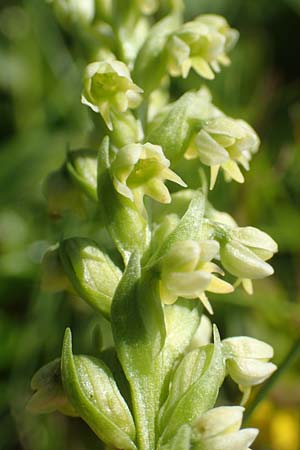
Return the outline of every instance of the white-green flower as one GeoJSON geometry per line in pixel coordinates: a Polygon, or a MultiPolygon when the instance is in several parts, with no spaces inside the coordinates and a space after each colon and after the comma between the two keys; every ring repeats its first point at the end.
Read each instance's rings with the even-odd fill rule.
{"type": "Polygon", "coordinates": [[[226,358],[226,365],[227,371],[230,376],[240,387],[240,388],[244,393],[243,403],[247,400],[250,393],[251,386],[254,386],[263,382],[277,369],[276,365],[268,361],[273,357],[274,352],[272,347],[268,344],[259,340],[249,337],[242,336],[240,337],[228,338],[222,341],[223,351],[226,358]]]}
{"type": "Polygon", "coordinates": [[[275,241],[267,234],[253,227],[233,227],[228,233],[227,238],[221,243],[220,254],[222,264],[227,271],[236,276],[242,281],[248,293],[252,293],[251,280],[264,278],[274,273],[272,266],[266,262],[269,259],[278,251],[278,247],[275,241]]]}
{"type": "Polygon", "coordinates": [[[249,450],[249,447],[255,439],[259,431],[255,429],[244,429],[240,430],[244,408],[227,406],[228,407],[217,407],[206,412],[197,419],[193,427],[194,433],[193,440],[195,441],[194,450],[249,450]]]}
{"type": "Polygon", "coordinates": [[[230,27],[227,22],[223,17],[216,15],[201,15],[194,20],[183,25],[169,36],[166,46],[167,64],[168,71],[171,76],[180,76],[187,77],[191,67],[200,75],[208,79],[214,79],[214,72],[220,72],[220,65],[228,65],[230,61],[227,54],[235,44],[238,38],[238,32],[230,27]]]}
{"type": "Polygon", "coordinates": [[[121,61],[111,60],[91,63],[86,68],[84,78],[84,88],[82,96],[82,103],[88,105],[92,110],[101,114],[109,129],[112,129],[111,112],[123,113],[129,108],[136,108],[140,103],[142,99],[141,95],[142,89],[132,82],[128,67],[121,61]]]}
{"type": "Polygon", "coordinates": [[[158,145],[154,145],[150,143],[138,144],[130,144],[126,145],[119,150],[111,166],[111,172],[115,189],[122,195],[135,202],[138,207],[143,209],[143,197],[146,195],[159,202],[164,203],[171,203],[171,198],[170,193],[164,183],[167,179],[185,187],[186,185],[178,175],[170,169],[170,162],[164,155],[162,148],[158,145]]]}
{"type": "Polygon", "coordinates": [[[232,179],[240,183],[244,183],[244,178],[238,164],[242,165],[244,169],[249,170],[249,163],[253,154],[258,150],[260,142],[258,137],[254,130],[244,121],[222,116],[207,122],[200,131],[193,139],[185,155],[187,159],[199,158],[201,162],[211,168],[211,184],[210,188],[212,189],[215,183],[220,166],[224,170],[225,174],[229,180],[232,179]]]}
{"type": "Polygon", "coordinates": [[[213,313],[210,303],[206,296],[204,291],[208,291],[216,293],[227,293],[233,291],[233,287],[228,283],[213,275],[214,272],[222,274],[220,268],[210,261],[219,254],[219,245],[217,241],[213,240],[209,240],[197,242],[192,240],[177,241],[163,258],[161,263],[160,292],[161,298],[164,303],[171,304],[175,302],[178,297],[182,297],[192,299],[199,298],[210,313],[213,313]]]}

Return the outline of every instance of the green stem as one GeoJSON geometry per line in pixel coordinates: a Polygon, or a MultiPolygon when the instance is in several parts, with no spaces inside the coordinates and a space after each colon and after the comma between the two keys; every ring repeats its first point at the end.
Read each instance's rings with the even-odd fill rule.
{"type": "Polygon", "coordinates": [[[248,406],[246,411],[244,415],[244,422],[249,421],[250,418],[254,411],[263,399],[264,399],[275,384],[283,374],[292,364],[300,355],[300,336],[295,342],[277,370],[268,380],[260,390],[248,406]]]}

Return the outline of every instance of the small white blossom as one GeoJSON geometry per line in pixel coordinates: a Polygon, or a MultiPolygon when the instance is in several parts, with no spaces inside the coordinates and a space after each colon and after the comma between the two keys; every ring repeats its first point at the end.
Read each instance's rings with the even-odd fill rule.
{"type": "Polygon", "coordinates": [[[142,208],[143,196],[146,195],[161,203],[171,203],[171,198],[170,193],[164,183],[167,179],[185,187],[186,185],[178,175],[170,169],[170,161],[165,157],[161,147],[150,143],[144,144],[129,144],[121,148],[118,152],[111,166],[111,171],[115,188],[118,192],[137,204],[138,207],[142,208]]]}
{"type": "Polygon", "coordinates": [[[84,88],[82,96],[82,103],[89,106],[92,110],[101,114],[108,128],[112,130],[111,112],[124,113],[129,108],[136,108],[140,103],[142,99],[141,94],[143,91],[132,81],[128,67],[123,62],[114,60],[109,61],[104,61],[91,63],[86,68],[84,78],[84,88]]]}
{"type": "Polygon", "coordinates": [[[194,425],[194,434],[195,448],[203,450],[249,450],[249,447],[257,436],[259,430],[253,429],[244,429],[240,430],[244,408],[240,407],[217,407],[206,412],[197,419],[194,425]]]}
{"type": "Polygon", "coordinates": [[[273,357],[274,352],[272,347],[268,344],[253,338],[241,336],[239,337],[228,338],[222,341],[223,351],[226,358],[226,363],[227,371],[230,376],[240,387],[245,394],[243,399],[243,403],[246,401],[250,393],[251,386],[254,386],[263,382],[276,370],[276,365],[268,361],[273,357]]]}
{"type": "Polygon", "coordinates": [[[242,165],[244,169],[249,170],[249,163],[253,154],[257,152],[260,142],[258,137],[254,130],[244,121],[222,116],[207,122],[200,131],[194,138],[184,156],[189,159],[199,158],[201,162],[211,168],[211,182],[210,189],[214,186],[220,166],[224,171],[228,179],[233,179],[241,184],[245,181],[242,173],[239,168],[238,164],[242,165]]]}
{"type": "Polygon", "coordinates": [[[163,259],[161,265],[161,273],[160,290],[161,298],[164,303],[172,304],[176,301],[178,297],[191,298],[199,298],[210,313],[213,313],[211,305],[206,296],[204,291],[208,291],[216,293],[227,293],[233,291],[233,287],[228,283],[213,275],[213,271],[222,275],[222,272],[218,266],[210,261],[219,253],[219,245],[217,241],[213,240],[209,240],[197,242],[192,240],[177,241],[163,259]]]}
{"type": "Polygon", "coordinates": [[[187,77],[191,68],[192,68],[200,75],[205,78],[210,79],[214,79],[214,72],[220,72],[220,65],[228,65],[230,61],[227,54],[235,44],[238,38],[238,31],[230,28],[227,22],[223,17],[216,15],[201,15],[194,20],[184,24],[177,30],[171,34],[166,45],[167,61],[167,67],[171,76],[180,76],[187,77]]]}

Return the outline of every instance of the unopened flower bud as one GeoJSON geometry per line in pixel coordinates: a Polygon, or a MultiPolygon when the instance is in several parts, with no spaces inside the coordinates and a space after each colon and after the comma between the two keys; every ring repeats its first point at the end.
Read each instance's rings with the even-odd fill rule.
{"type": "Polygon", "coordinates": [[[246,246],[260,258],[265,261],[271,258],[278,250],[278,246],[276,242],[266,233],[256,228],[248,226],[250,227],[236,227],[232,229],[231,235],[233,240],[237,241],[243,245],[246,246]]]}
{"type": "Polygon", "coordinates": [[[249,450],[249,447],[257,436],[259,430],[253,429],[246,429],[240,430],[244,408],[240,407],[217,407],[206,412],[197,419],[194,425],[194,430],[195,450],[249,450]]]}
{"type": "Polygon", "coordinates": [[[78,414],[91,428],[101,440],[112,447],[127,450],[135,450],[134,438],[136,433],[135,426],[131,413],[125,401],[120,392],[112,374],[108,367],[99,359],[89,356],[81,355],[73,356],[70,330],[66,330],[62,354],[62,359],[61,366],[63,386],[71,403],[78,414]]]}
{"type": "Polygon", "coordinates": [[[227,271],[239,278],[254,279],[261,279],[271,275],[274,273],[272,266],[260,258],[252,251],[238,242],[234,241],[231,241],[221,246],[220,254],[222,264],[227,271]]]}
{"type": "Polygon", "coordinates": [[[68,172],[75,183],[90,197],[94,200],[97,200],[97,152],[93,150],[85,149],[76,150],[68,152],[66,166],[68,172]]]}
{"type": "Polygon", "coordinates": [[[242,336],[243,337],[235,337],[226,339],[222,341],[224,354],[227,361],[227,371],[233,380],[240,385],[245,386],[253,386],[261,383],[265,380],[276,370],[276,366],[268,361],[273,357],[273,348],[269,345],[256,339],[242,336]]]}
{"type": "Polygon", "coordinates": [[[260,279],[272,275],[274,271],[272,267],[267,263],[265,261],[271,258],[278,249],[276,242],[269,236],[265,233],[253,227],[235,227],[228,231],[228,235],[226,240],[221,245],[220,255],[223,266],[232,274],[242,279],[260,279]]]}
{"type": "Polygon", "coordinates": [[[63,240],[60,244],[60,256],[64,270],[73,286],[80,296],[95,309],[103,314],[109,318],[111,304],[113,295],[121,277],[121,271],[112,261],[107,254],[101,251],[101,250],[94,241],[84,238],[71,238],[63,240]]]}
{"type": "Polygon", "coordinates": [[[84,90],[82,96],[82,103],[89,106],[92,110],[101,114],[106,124],[111,131],[113,127],[111,116],[111,112],[121,113],[125,112],[129,108],[136,108],[142,100],[141,96],[142,90],[132,81],[128,67],[121,61],[112,60],[108,61],[94,62],[88,65],[85,72],[84,81],[84,90]]]}

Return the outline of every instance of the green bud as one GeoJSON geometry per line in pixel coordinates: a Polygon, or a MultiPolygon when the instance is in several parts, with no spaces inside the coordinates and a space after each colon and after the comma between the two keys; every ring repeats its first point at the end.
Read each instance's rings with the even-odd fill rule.
{"type": "Polygon", "coordinates": [[[269,345],[263,342],[253,338],[241,336],[239,337],[228,338],[222,341],[223,350],[226,360],[227,371],[233,380],[239,385],[247,387],[259,384],[266,380],[276,369],[275,364],[268,362],[273,356],[273,348],[269,345]]]}
{"type": "Polygon", "coordinates": [[[209,79],[214,79],[214,72],[220,72],[220,65],[228,65],[230,61],[227,54],[235,44],[238,38],[238,32],[230,27],[223,17],[215,15],[203,15],[196,18],[194,21],[185,23],[169,36],[166,46],[167,62],[168,73],[172,76],[183,76],[185,79],[192,67],[200,76],[209,79]]]}
{"type": "Polygon", "coordinates": [[[125,112],[129,108],[136,108],[142,100],[141,95],[142,91],[131,79],[129,70],[125,64],[121,61],[111,60],[91,63],[86,68],[84,78],[84,88],[82,96],[82,103],[88,106],[94,111],[100,113],[109,129],[113,130],[111,112],[121,113],[125,112]]]}
{"type": "Polygon", "coordinates": [[[182,179],[178,176],[169,168],[170,162],[166,159],[160,146],[148,143],[144,144],[128,144],[120,149],[111,165],[110,171],[112,175],[115,189],[122,195],[126,197],[136,204],[141,211],[143,211],[143,196],[147,195],[157,201],[164,203],[171,203],[171,197],[167,188],[164,184],[164,180],[170,180],[182,186],[186,186],[182,179]]]}
{"type": "Polygon", "coordinates": [[[220,166],[224,170],[227,177],[241,183],[244,183],[244,178],[239,168],[238,163],[242,165],[247,171],[249,168],[249,163],[253,153],[257,152],[259,145],[259,139],[254,130],[245,121],[232,119],[228,117],[219,117],[205,123],[201,130],[191,143],[185,155],[187,159],[199,158],[202,163],[211,167],[211,190],[216,180],[217,174],[220,166]]]}
{"type": "Polygon", "coordinates": [[[49,215],[55,218],[59,218],[70,211],[75,213],[81,217],[85,217],[85,210],[84,203],[81,191],[73,182],[64,167],[63,167],[57,171],[51,173],[46,179],[44,188],[48,206],[49,215]]]}
{"type": "Polygon", "coordinates": [[[85,301],[98,311],[109,318],[111,304],[113,295],[121,277],[121,271],[110,259],[106,254],[102,252],[95,242],[89,239],[83,238],[70,238],[60,242],[60,256],[65,272],[68,276],[74,288],[85,301]]]}
{"type": "Polygon", "coordinates": [[[110,134],[111,143],[118,148],[125,146],[125,145],[141,141],[144,137],[141,122],[135,118],[131,111],[127,111],[123,113],[111,113],[111,117],[113,128],[110,134]]]}
{"type": "Polygon", "coordinates": [[[193,429],[193,436],[195,443],[194,450],[249,450],[249,447],[257,436],[259,430],[253,429],[246,429],[240,430],[244,408],[227,406],[228,407],[217,407],[206,412],[195,421],[193,429]]]}
{"type": "Polygon", "coordinates": [[[160,429],[162,432],[160,440],[160,445],[171,439],[178,429],[185,424],[193,424],[198,416],[214,406],[218,393],[220,387],[223,382],[225,373],[225,369],[218,332],[215,327],[214,333],[215,335],[215,343],[188,353],[182,360],[177,367],[170,385],[170,392],[167,400],[161,409],[160,414],[160,429]]]}
{"type": "Polygon", "coordinates": [[[109,445],[126,450],[137,450],[134,443],[135,435],[135,426],[129,409],[117,386],[112,374],[106,365],[101,361],[95,358],[88,356],[73,356],[72,351],[71,332],[67,328],[65,336],[62,355],[62,374],[63,384],[69,399],[76,411],[102,441],[109,445]]]}
{"type": "Polygon", "coordinates": [[[248,226],[250,227],[236,227],[232,229],[231,235],[232,239],[239,242],[247,247],[259,257],[265,261],[271,258],[278,250],[278,246],[276,242],[266,233],[256,228],[248,226]]]}
{"type": "Polygon", "coordinates": [[[33,377],[31,383],[31,388],[36,391],[27,403],[26,408],[32,413],[39,414],[50,413],[55,411],[59,411],[63,414],[71,416],[78,416],[75,410],[68,400],[63,388],[61,377],[60,358],[58,358],[44,366],[37,371],[33,377]]]}
{"type": "Polygon", "coordinates": [[[56,15],[58,19],[63,26],[69,27],[73,24],[82,24],[86,25],[91,23],[94,17],[95,13],[95,9],[94,0],[48,0],[53,6],[56,15]]]}
{"type": "Polygon", "coordinates": [[[73,180],[79,187],[83,189],[86,194],[94,200],[97,200],[97,153],[93,150],[83,149],[81,150],[69,151],[67,157],[66,167],[70,175],[73,180]]]}

